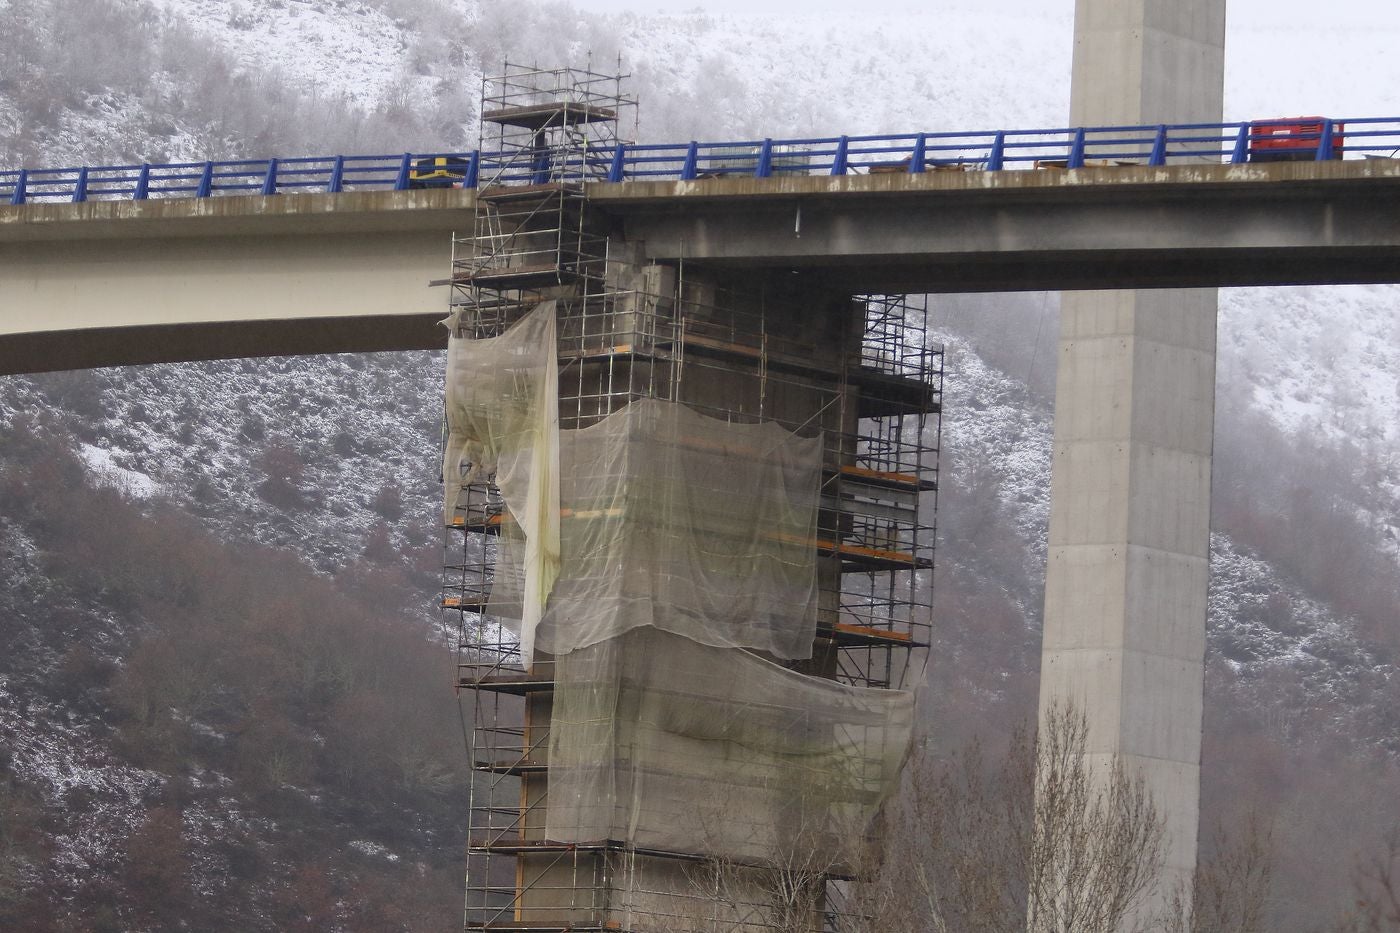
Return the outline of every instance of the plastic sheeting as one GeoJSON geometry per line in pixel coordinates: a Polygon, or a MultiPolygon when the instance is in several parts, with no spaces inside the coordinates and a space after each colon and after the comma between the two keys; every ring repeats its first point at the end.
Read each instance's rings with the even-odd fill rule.
{"type": "MultiPolygon", "coordinates": [[[[563,432],[561,442],[561,563],[559,576],[536,635],[536,648],[560,655],[647,625],[714,646],[751,647],[785,659],[810,657],[815,632],[817,600],[815,535],[821,473],[821,438],[801,438],[775,424],[733,424],[705,416],[672,402],[639,399],[591,427],[563,432]]],[[[520,614],[524,569],[514,561],[519,549],[506,536],[497,565],[490,611],[508,619],[520,614]]]]}
{"type": "Polygon", "coordinates": [[[450,341],[447,374],[446,514],[451,522],[461,481],[494,477],[504,502],[489,611],[520,635],[522,662],[531,665],[537,647],[556,656],[545,834],[557,842],[620,841],[644,850],[706,854],[745,863],[824,873],[856,863],[873,816],[895,785],[912,729],[912,693],[865,689],[794,673],[745,649],[793,659],[811,656],[817,603],[816,527],[822,464],[821,439],[799,437],[774,424],[734,424],[707,417],[674,402],[637,400],[588,428],[559,432],[555,303],[546,301],[498,338],[450,341]]]}
{"type": "Polygon", "coordinates": [[[740,862],[802,868],[821,874],[858,863],[867,830],[880,804],[893,791],[910,739],[914,702],[912,692],[860,688],[798,674],[742,650],[713,648],[648,627],[558,658],[549,747],[549,790],[546,836],[554,841],[580,843],[610,840],[661,851],[695,852],[740,862]]]}
{"type": "Polygon", "coordinates": [[[817,596],[815,537],[821,475],[821,439],[800,437],[777,425],[731,423],[707,417],[674,402],[640,399],[587,428],[561,433],[558,427],[554,302],[543,303],[498,338],[450,340],[447,370],[446,521],[451,521],[458,488],[449,478],[496,479],[504,504],[489,611],[520,637],[522,662],[528,668],[537,649],[559,655],[643,626],[654,626],[710,645],[754,648],[782,658],[809,658],[815,632],[817,596]]]}
{"type": "Polygon", "coordinates": [[[462,484],[494,476],[508,511],[502,516],[501,560],[514,576],[515,627],[527,667],[533,654],[534,634],[558,572],[560,548],[558,386],[555,301],[543,302],[497,338],[449,339],[445,391],[445,408],[448,436],[444,451],[444,522],[451,523],[462,484]]]}

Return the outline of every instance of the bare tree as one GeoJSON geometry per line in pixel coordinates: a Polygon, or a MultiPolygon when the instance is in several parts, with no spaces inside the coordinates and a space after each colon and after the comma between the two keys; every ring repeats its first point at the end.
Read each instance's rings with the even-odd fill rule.
{"type": "Polygon", "coordinates": [[[1400,930],[1400,825],[1388,834],[1383,851],[1365,860],[1358,866],[1354,882],[1355,890],[1355,904],[1346,916],[1333,927],[1332,933],[1386,933],[1400,930]]]}
{"type": "Polygon", "coordinates": [[[1038,738],[1023,730],[1014,735],[1005,758],[989,765],[978,743],[937,762],[924,749],[915,754],[903,793],[890,814],[884,861],[866,889],[866,914],[875,918],[865,929],[885,933],[1021,933],[1029,927],[1038,933],[1113,933],[1145,927],[1133,915],[1159,881],[1164,827],[1143,781],[1113,761],[1106,773],[1098,773],[1086,762],[1087,722],[1070,707],[1051,711],[1038,738]]]}
{"type": "Polygon", "coordinates": [[[920,747],[910,759],[903,791],[884,816],[884,856],[871,879],[857,890],[860,906],[856,913],[876,919],[865,928],[898,933],[965,931],[1008,933],[1024,931],[1026,912],[1026,853],[1030,845],[1034,743],[1026,731],[1018,731],[1012,738],[1007,755],[995,765],[989,765],[978,742],[942,761],[935,760],[927,747],[920,747]]]}
{"type": "Polygon", "coordinates": [[[1099,774],[1086,760],[1088,728],[1086,716],[1071,707],[1056,705],[1047,713],[1037,746],[1034,821],[1029,867],[1028,926],[1033,933],[1107,933],[1148,927],[1134,916],[1144,899],[1155,891],[1159,881],[1164,845],[1164,825],[1142,776],[1128,771],[1116,755],[1107,767],[1107,773],[1099,774]]]}
{"type": "Polygon", "coordinates": [[[1213,837],[1210,857],[1199,862],[1190,888],[1179,888],[1170,899],[1162,926],[1164,933],[1262,933],[1266,928],[1266,910],[1269,905],[1273,867],[1273,828],[1257,813],[1250,813],[1239,832],[1232,833],[1218,826],[1213,837]]]}
{"type": "Polygon", "coordinates": [[[700,897],[707,915],[698,925],[690,918],[677,918],[661,927],[666,933],[704,931],[718,933],[809,933],[820,929],[826,887],[836,867],[828,863],[829,856],[814,847],[803,854],[791,853],[794,857],[773,865],[754,865],[727,858],[708,858],[687,868],[685,874],[692,891],[700,897]]]}

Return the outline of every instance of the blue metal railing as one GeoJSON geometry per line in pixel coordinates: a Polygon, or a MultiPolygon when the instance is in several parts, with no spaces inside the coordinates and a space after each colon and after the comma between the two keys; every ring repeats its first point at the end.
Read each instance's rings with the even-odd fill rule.
{"type": "Polygon", "coordinates": [[[1125,164],[1242,163],[1272,159],[1396,158],[1400,153],[1400,117],[1347,119],[1313,117],[1236,123],[952,132],[611,146],[570,155],[563,165],[547,157],[495,152],[414,153],[14,170],[0,171],[0,204],[127,199],[199,198],[224,195],[402,189],[418,186],[413,171],[421,159],[446,159],[458,185],[470,188],[484,182],[525,184],[551,180],[579,181],[686,180],[722,176],[841,175],[890,172],[916,173],[941,170],[998,171],[1125,164]],[[1289,124],[1293,131],[1282,147],[1269,128],[1289,124]]]}

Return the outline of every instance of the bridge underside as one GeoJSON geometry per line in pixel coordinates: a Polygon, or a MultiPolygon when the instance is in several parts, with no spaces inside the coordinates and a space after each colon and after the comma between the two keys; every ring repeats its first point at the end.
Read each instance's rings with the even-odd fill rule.
{"type": "Polygon", "coordinates": [[[643,240],[648,256],[720,267],[778,267],[808,272],[854,292],[955,292],[1331,284],[1394,281],[1400,258],[1400,226],[1393,221],[1400,204],[1400,160],[1231,166],[1109,167],[1015,173],[947,173],[839,178],[716,179],[692,182],[599,186],[592,199],[623,216],[629,236],[643,240]]]}
{"type": "MultiPolygon", "coordinates": [[[[1028,252],[1005,258],[981,256],[965,258],[933,257],[920,261],[850,263],[843,259],[794,258],[785,264],[793,271],[813,276],[822,286],[855,294],[933,294],[1030,291],[1059,291],[1384,283],[1395,281],[1400,263],[1400,248],[1356,249],[1239,249],[1225,256],[1211,249],[1183,249],[1171,255],[1119,250],[1097,252],[1091,258],[1075,252],[1028,252]]],[[[687,262],[715,270],[771,268],[773,260],[691,258],[687,262]]]]}
{"type": "Polygon", "coordinates": [[[370,315],[330,320],[323,318],[207,322],[173,325],[154,325],[33,332],[9,335],[0,340],[0,375],[170,362],[398,350],[442,350],[447,335],[441,325],[441,312],[428,314],[370,315]]]}

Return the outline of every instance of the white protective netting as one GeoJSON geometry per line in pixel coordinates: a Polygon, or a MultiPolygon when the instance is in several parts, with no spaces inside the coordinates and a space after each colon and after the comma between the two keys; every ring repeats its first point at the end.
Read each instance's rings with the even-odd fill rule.
{"type": "Polygon", "coordinates": [[[549,789],[546,836],[556,842],[579,843],[613,840],[645,849],[692,852],[738,861],[823,873],[858,865],[866,833],[880,804],[893,789],[911,737],[914,693],[854,687],[793,672],[744,650],[715,648],[648,627],[558,658],[549,747],[549,789]]]}
{"type": "MultiPolygon", "coordinates": [[[[817,597],[815,534],[821,475],[821,438],[802,438],[775,424],[735,424],[704,416],[673,402],[639,399],[590,427],[562,432],[560,449],[561,503],[559,575],[533,640],[535,648],[558,656],[640,627],[656,627],[708,645],[753,648],[787,659],[810,657],[815,632],[817,597]]],[[[489,609],[510,622],[522,617],[529,567],[514,528],[504,525],[489,609]]]]}
{"type": "Polygon", "coordinates": [[[476,339],[456,338],[455,319],[449,319],[454,335],[449,341],[445,387],[445,415],[448,429],[443,468],[445,493],[444,522],[452,523],[462,484],[494,477],[508,511],[501,516],[502,534],[501,558],[513,571],[517,610],[513,617],[527,667],[532,656],[534,633],[558,571],[560,542],[558,388],[555,301],[543,302],[499,337],[476,339]]]}
{"type": "Polygon", "coordinates": [[[775,424],[734,424],[701,415],[675,402],[638,399],[589,427],[559,432],[555,303],[546,301],[498,338],[450,340],[447,371],[446,520],[454,521],[461,483],[494,477],[504,502],[489,611],[520,636],[522,662],[529,668],[537,648],[557,658],[548,757],[547,837],[559,842],[622,842],[643,849],[704,854],[759,865],[827,872],[856,864],[875,811],[893,788],[910,739],[913,693],[860,688],[795,673],[746,649],[785,659],[810,658],[815,634],[817,598],[817,523],[822,465],[822,439],[800,437],[775,424]]]}

